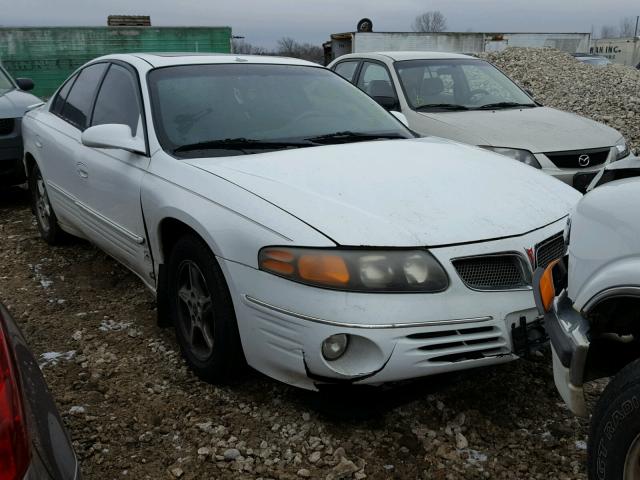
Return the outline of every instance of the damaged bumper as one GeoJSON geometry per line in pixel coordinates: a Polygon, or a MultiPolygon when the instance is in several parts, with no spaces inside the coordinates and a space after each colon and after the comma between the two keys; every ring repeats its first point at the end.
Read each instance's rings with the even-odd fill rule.
{"type": "Polygon", "coordinates": [[[571,301],[564,290],[554,301],[552,309],[545,314],[545,326],[552,345],[554,380],[557,389],[570,410],[576,415],[586,416],[586,409],[583,387],[585,371],[590,344],[588,335],[589,329],[589,323],[580,313],[574,310],[571,301]]]}

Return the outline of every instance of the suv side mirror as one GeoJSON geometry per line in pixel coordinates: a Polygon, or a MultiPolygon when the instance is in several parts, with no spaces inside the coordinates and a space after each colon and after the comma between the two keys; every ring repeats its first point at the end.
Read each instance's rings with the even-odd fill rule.
{"type": "Polygon", "coordinates": [[[147,154],[144,140],[132,136],[132,132],[129,126],[122,124],[104,124],[90,127],[83,131],[81,137],[81,141],[83,145],[94,148],[120,149],[143,155],[147,154]]]}
{"type": "Polygon", "coordinates": [[[533,100],[534,96],[533,92],[529,89],[525,88],[524,90],[533,100]]]}
{"type": "Polygon", "coordinates": [[[16,78],[15,80],[17,85],[21,90],[25,91],[29,91],[33,89],[34,87],[34,83],[32,79],[28,78],[16,78]]]}
{"type": "Polygon", "coordinates": [[[398,108],[398,101],[395,97],[383,96],[373,96],[372,98],[385,109],[390,111],[398,108]]]}

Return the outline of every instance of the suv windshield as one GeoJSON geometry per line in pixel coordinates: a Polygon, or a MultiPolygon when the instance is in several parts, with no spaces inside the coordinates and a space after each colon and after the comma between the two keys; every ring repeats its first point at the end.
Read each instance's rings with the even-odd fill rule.
{"type": "Polygon", "coordinates": [[[0,94],[2,94],[6,92],[15,88],[13,83],[6,73],[5,72],[1,66],[0,69],[0,94]]]}
{"type": "Polygon", "coordinates": [[[537,106],[530,97],[506,76],[488,62],[474,59],[441,59],[436,60],[413,60],[396,62],[395,66],[408,103],[415,111],[454,111],[484,109],[528,108],[537,106]]]}
{"type": "Polygon", "coordinates": [[[245,63],[241,64],[213,64],[166,67],[151,71],[148,77],[155,128],[164,150],[178,157],[202,157],[235,155],[274,150],[389,138],[413,138],[412,133],[368,96],[333,72],[320,67],[245,63]]]}

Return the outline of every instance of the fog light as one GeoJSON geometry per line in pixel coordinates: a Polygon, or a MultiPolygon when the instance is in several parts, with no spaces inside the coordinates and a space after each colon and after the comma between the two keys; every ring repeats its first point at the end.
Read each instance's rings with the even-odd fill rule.
{"type": "Polygon", "coordinates": [[[348,341],[349,337],[345,334],[337,334],[329,337],[324,340],[322,344],[322,354],[325,359],[329,361],[335,360],[341,357],[345,352],[347,348],[349,342],[348,341]]]}

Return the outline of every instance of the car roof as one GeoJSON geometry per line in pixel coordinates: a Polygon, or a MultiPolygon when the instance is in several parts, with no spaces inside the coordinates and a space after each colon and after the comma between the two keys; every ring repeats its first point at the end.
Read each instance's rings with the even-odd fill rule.
{"type": "Polygon", "coordinates": [[[123,60],[125,61],[135,59],[142,60],[154,67],[161,67],[179,65],[208,64],[248,63],[261,64],[288,65],[315,66],[320,66],[312,62],[293,58],[259,55],[242,55],[202,52],[191,52],[179,53],[181,52],[151,53],[140,53],[114,54],[103,56],[96,60],[123,60]]]}
{"type": "Polygon", "coordinates": [[[358,53],[350,54],[339,57],[340,60],[348,58],[370,58],[382,60],[385,59],[391,59],[395,61],[413,60],[432,59],[477,59],[474,56],[456,53],[444,52],[420,51],[382,51],[380,52],[376,52],[358,53]]]}

